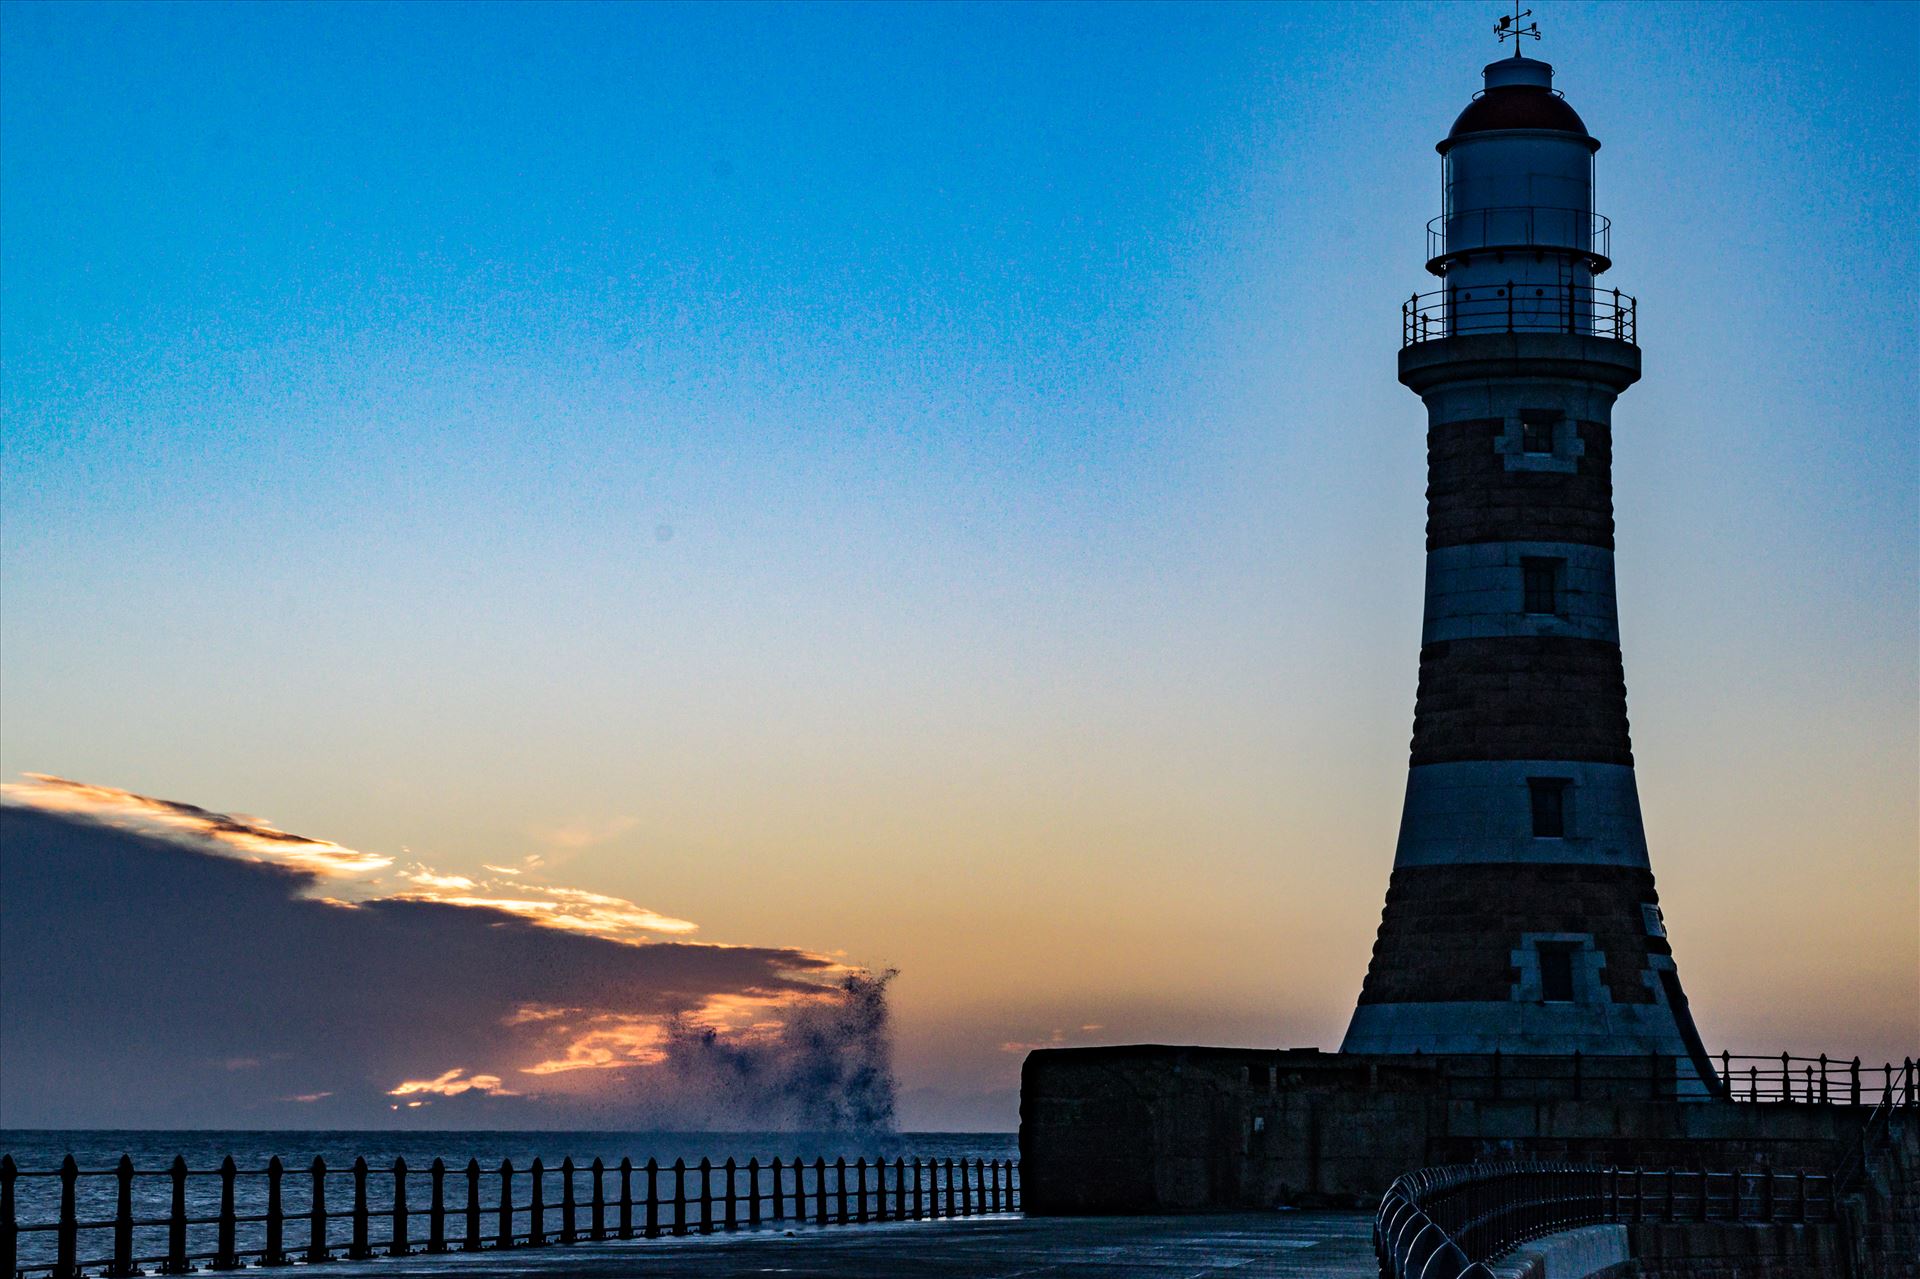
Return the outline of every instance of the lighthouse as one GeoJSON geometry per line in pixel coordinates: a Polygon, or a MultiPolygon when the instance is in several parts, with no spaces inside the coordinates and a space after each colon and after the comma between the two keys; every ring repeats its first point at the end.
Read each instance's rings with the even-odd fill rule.
{"type": "Polygon", "coordinates": [[[1615,402],[1641,375],[1635,299],[1602,282],[1611,265],[1610,225],[1593,207],[1597,141],[1554,84],[1551,65],[1517,53],[1486,66],[1484,83],[1441,142],[1443,210],[1428,226],[1427,267],[1440,285],[1403,303],[1399,379],[1426,404],[1428,471],[1424,616],[1408,777],[1394,863],[1372,959],[1341,1051],[1368,1054],[1494,1054],[1655,1058],[1681,1095],[1706,1095],[1716,1083],[1681,990],[1653,879],[1635,781],[1616,606],[1611,471],[1615,402]]]}

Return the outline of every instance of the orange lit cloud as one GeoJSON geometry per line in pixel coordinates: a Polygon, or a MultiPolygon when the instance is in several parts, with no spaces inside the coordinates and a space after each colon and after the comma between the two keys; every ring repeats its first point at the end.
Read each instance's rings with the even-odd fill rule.
{"type": "Polygon", "coordinates": [[[504,1088],[500,1076],[488,1074],[467,1075],[464,1068],[453,1068],[430,1080],[407,1080],[390,1089],[387,1095],[397,1097],[424,1095],[456,1097],[472,1090],[499,1096],[518,1095],[504,1088]]]}
{"type": "Polygon", "coordinates": [[[25,781],[0,785],[0,800],[44,811],[82,817],[104,824],[253,860],[278,864],[328,878],[365,876],[391,867],[392,858],[282,831],[262,819],[216,812],[188,804],[149,797],[121,789],[78,782],[48,774],[26,773],[25,781]]]}
{"type": "Polygon", "coordinates": [[[513,867],[487,865],[485,869],[511,882],[441,872],[419,864],[408,865],[391,880],[382,874],[394,866],[393,858],[279,830],[263,819],[225,814],[187,804],[44,774],[28,773],[21,782],[0,786],[0,801],[160,837],[199,850],[282,866],[328,880],[351,893],[345,898],[327,895],[321,899],[345,906],[369,900],[400,900],[496,910],[522,917],[547,927],[636,944],[658,934],[681,936],[698,931],[694,922],[661,914],[623,898],[539,882],[533,875],[543,859],[531,855],[513,867]]]}

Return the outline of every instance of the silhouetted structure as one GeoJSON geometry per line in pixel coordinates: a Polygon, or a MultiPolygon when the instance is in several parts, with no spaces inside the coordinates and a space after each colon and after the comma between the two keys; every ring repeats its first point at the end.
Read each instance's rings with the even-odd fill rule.
{"type": "Polygon", "coordinates": [[[1707,1097],[1716,1080],[1686,1007],[1654,890],[1633,771],[1615,602],[1611,484],[1613,402],[1641,373],[1635,300],[1593,284],[1610,265],[1610,225],[1592,210],[1594,140],[1573,108],[1552,87],[1551,66],[1516,54],[1485,67],[1485,84],[1441,143],[1446,209],[1429,227],[1429,268],[1446,287],[1404,305],[1399,376],[1429,410],[1426,599],[1410,765],[1398,849],[1374,953],[1343,1052],[1663,1057],[1674,1064],[1682,1096],[1707,1097]]]}

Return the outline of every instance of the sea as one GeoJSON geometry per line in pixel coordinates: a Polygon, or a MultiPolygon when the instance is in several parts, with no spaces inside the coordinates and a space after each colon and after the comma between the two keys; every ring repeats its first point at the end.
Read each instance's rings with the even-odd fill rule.
{"type": "MultiPolygon", "coordinates": [[[[736,1189],[746,1194],[748,1160],[759,1160],[763,1215],[771,1217],[771,1161],[804,1161],[809,1204],[816,1204],[815,1161],[825,1160],[830,1196],[836,1187],[835,1161],[886,1161],[890,1200],[894,1161],[1007,1161],[1019,1158],[1014,1133],[589,1132],[511,1131],[0,1130],[0,1154],[10,1155],[20,1173],[13,1188],[20,1266],[47,1268],[55,1258],[55,1232],[38,1228],[58,1221],[61,1164],[71,1154],[81,1173],[75,1187],[81,1261],[110,1257],[118,1186],[114,1170],[124,1155],[134,1163],[132,1217],[148,1223],[134,1230],[135,1256],[157,1260],[165,1254],[172,1185],[167,1172],[177,1157],[187,1165],[188,1251],[204,1259],[215,1252],[223,1160],[231,1156],[238,1170],[234,1187],[238,1247],[259,1249],[266,1227],[256,1219],[267,1210],[267,1163],[280,1158],[286,1247],[297,1253],[309,1244],[314,1159],[324,1160],[329,1247],[343,1254],[350,1238],[355,1159],[366,1159],[370,1237],[376,1242],[390,1238],[395,1159],[405,1159],[411,1241],[425,1242],[433,1160],[444,1161],[448,1236],[457,1242],[464,1228],[467,1164],[476,1160],[481,1170],[482,1231],[489,1245],[497,1235],[501,1164],[512,1161],[516,1232],[529,1232],[530,1166],[542,1160],[546,1231],[560,1229],[560,1164],[573,1159],[580,1229],[589,1223],[592,1160],[604,1161],[608,1226],[615,1224],[621,1159],[643,1170],[650,1158],[663,1170],[657,1183],[663,1202],[673,1194],[675,1160],[695,1170],[703,1158],[715,1169],[710,1184],[716,1196],[724,1194],[723,1166],[730,1157],[737,1162],[736,1189]]],[[[685,1193],[698,1199],[699,1174],[689,1172],[685,1193]]],[[[632,1179],[636,1202],[646,1193],[643,1172],[632,1179]]],[[[792,1199],[792,1172],[783,1170],[783,1195],[792,1199]]],[[[663,1226],[672,1223],[669,1201],[662,1208],[663,1226]]]]}

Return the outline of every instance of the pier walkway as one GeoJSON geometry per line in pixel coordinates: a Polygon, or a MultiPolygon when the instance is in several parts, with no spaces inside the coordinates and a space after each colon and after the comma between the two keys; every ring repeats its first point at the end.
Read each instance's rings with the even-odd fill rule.
{"type": "Polygon", "coordinates": [[[1350,1279],[1373,1279],[1378,1273],[1370,1242],[1371,1216],[1364,1212],[1277,1212],[1141,1217],[1028,1218],[1013,1215],[884,1224],[850,1228],[778,1230],[700,1237],[579,1244],[566,1248],[516,1249],[509,1252],[392,1258],[327,1266],[334,1279],[358,1274],[443,1279],[494,1279],[506,1275],[567,1276],[582,1279],[735,1279],[773,1275],[810,1279],[1035,1279],[1057,1276],[1091,1279],[1350,1279]]]}

